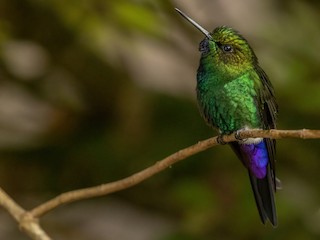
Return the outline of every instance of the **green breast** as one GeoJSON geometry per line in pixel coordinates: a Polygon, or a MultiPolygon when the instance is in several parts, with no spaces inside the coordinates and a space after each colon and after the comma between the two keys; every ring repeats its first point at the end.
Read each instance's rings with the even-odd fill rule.
{"type": "Polygon", "coordinates": [[[245,127],[253,128],[257,128],[261,127],[261,123],[257,103],[255,99],[257,98],[256,88],[255,84],[258,84],[252,79],[252,75],[247,73],[231,81],[225,81],[225,83],[216,77],[212,76],[198,75],[197,94],[199,104],[205,118],[209,124],[219,129],[223,133],[230,133],[245,127]]]}

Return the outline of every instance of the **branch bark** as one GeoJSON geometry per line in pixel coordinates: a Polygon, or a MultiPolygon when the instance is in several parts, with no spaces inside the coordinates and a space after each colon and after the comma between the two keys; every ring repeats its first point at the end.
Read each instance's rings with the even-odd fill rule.
{"type": "MultiPolygon", "coordinates": [[[[199,142],[189,147],[183,149],[157,162],[153,165],[126,178],[97,186],[86,188],[63,193],[29,211],[25,210],[16,203],[0,188],[0,203],[13,217],[19,224],[22,230],[28,234],[32,239],[41,240],[50,240],[49,236],[43,231],[38,222],[38,218],[60,206],[73,202],[95,197],[107,195],[111,193],[123,190],[136,185],[162,171],[174,164],[195,154],[220,144],[218,142],[218,137],[213,137],[199,142]]],[[[275,139],[290,138],[313,139],[320,138],[320,130],[313,130],[303,129],[301,130],[244,130],[240,132],[237,137],[244,139],[247,138],[271,138],[275,139]]],[[[223,142],[229,143],[227,142],[237,141],[235,134],[222,136],[223,142]]]]}

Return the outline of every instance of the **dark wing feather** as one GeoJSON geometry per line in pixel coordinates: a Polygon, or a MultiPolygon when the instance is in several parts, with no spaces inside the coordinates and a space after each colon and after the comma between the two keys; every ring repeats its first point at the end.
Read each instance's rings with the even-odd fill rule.
{"type": "MultiPolygon", "coordinates": [[[[268,166],[266,178],[262,179],[258,179],[253,176],[249,172],[251,184],[254,191],[256,201],[258,208],[262,205],[264,208],[264,212],[261,213],[261,210],[259,210],[262,221],[265,220],[266,215],[274,226],[278,225],[277,224],[277,220],[275,207],[274,200],[274,191],[276,191],[275,161],[276,149],[276,141],[273,139],[264,139],[266,144],[269,157],[270,165],[268,166]]],[[[257,100],[259,105],[260,113],[261,118],[263,123],[263,129],[272,129],[276,128],[276,122],[278,111],[278,106],[275,97],[273,87],[268,77],[261,67],[258,64],[256,67],[256,71],[262,84],[259,89],[258,99],[257,100]]]]}
{"type": "MultiPolygon", "coordinates": [[[[257,65],[256,67],[256,71],[262,83],[262,87],[259,88],[259,96],[257,100],[261,110],[260,115],[263,122],[263,129],[276,129],[276,122],[278,111],[278,106],[275,97],[273,87],[268,77],[261,67],[257,65]]],[[[275,163],[276,147],[276,141],[273,139],[265,139],[266,145],[267,145],[270,163],[270,169],[272,173],[272,179],[274,184],[274,188],[276,191],[275,163]]]]}
{"type": "Polygon", "coordinates": [[[263,110],[262,112],[261,110],[262,116],[261,115],[262,118],[266,129],[272,129],[276,128],[276,120],[278,112],[278,105],[277,105],[274,93],[273,87],[269,79],[266,74],[261,67],[257,66],[255,67],[256,71],[262,83],[262,87],[258,88],[260,89],[258,102],[262,108],[263,110]]]}

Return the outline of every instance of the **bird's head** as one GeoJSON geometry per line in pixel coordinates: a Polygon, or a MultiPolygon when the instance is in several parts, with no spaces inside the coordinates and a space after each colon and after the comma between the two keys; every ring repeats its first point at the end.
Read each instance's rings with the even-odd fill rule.
{"type": "Polygon", "coordinates": [[[176,9],[182,16],[205,35],[205,38],[200,42],[199,46],[199,50],[201,53],[201,57],[207,64],[222,68],[227,71],[231,71],[244,70],[258,63],[255,55],[252,49],[248,43],[238,32],[233,29],[229,27],[224,26],[215,28],[211,33],[206,30],[197,23],[192,19],[178,9],[176,9]]]}

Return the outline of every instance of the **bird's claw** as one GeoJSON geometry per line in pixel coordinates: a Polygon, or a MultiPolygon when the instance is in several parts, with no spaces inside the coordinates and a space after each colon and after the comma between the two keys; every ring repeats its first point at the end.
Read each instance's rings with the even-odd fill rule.
{"type": "Polygon", "coordinates": [[[227,143],[223,140],[223,136],[221,133],[219,136],[218,134],[217,141],[220,145],[224,145],[227,143]]]}
{"type": "Polygon", "coordinates": [[[236,140],[241,141],[243,141],[243,138],[239,135],[241,134],[241,130],[237,130],[234,135],[236,140]]]}

